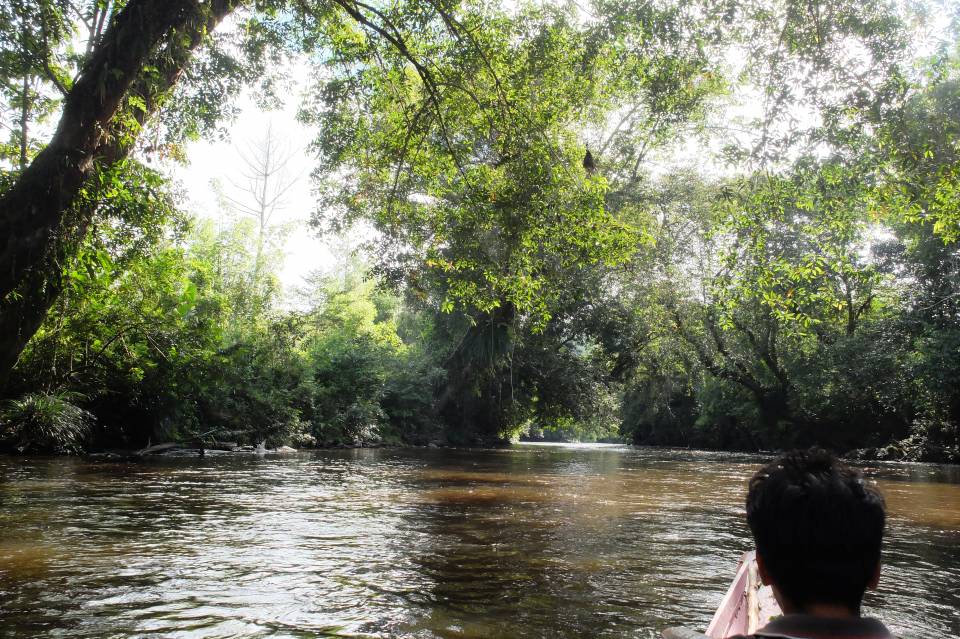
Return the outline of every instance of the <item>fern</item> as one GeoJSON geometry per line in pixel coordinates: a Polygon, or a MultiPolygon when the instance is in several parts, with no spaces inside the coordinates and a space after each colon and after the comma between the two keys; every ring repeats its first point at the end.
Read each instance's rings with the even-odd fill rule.
{"type": "Polygon", "coordinates": [[[66,392],[42,393],[29,393],[18,399],[8,401],[0,409],[0,443],[6,448],[11,448],[23,453],[49,452],[67,454],[82,453],[84,441],[95,420],[94,416],[74,403],[83,396],[66,392]]]}

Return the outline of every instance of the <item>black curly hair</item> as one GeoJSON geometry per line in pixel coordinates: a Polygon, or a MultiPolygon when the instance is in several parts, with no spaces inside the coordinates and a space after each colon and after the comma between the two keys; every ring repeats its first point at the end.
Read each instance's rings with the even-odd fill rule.
{"type": "Polygon", "coordinates": [[[858,614],[864,593],[878,569],[885,522],[885,503],[879,492],[864,481],[860,472],[847,466],[830,453],[819,448],[790,452],[760,469],[751,479],[746,503],[747,519],[755,540],[758,553],[770,577],[785,598],[801,612],[812,604],[840,604],[858,614]]]}

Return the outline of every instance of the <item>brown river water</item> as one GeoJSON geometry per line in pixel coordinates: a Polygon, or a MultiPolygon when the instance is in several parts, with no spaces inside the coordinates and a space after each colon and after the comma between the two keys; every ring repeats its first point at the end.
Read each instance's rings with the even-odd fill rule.
{"type": "MultiPolygon", "coordinates": [[[[337,450],[283,456],[176,458],[117,464],[70,459],[0,459],[0,637],[374,637],[461,638],[654,637],[667,625],[704,629],[730,581],[739,555],[751,547],[742,509],[746,481],[763,457],[597,445],[520,445],[506,450],[337,450]]],[[[905,638],[960,637],[960,467],[891,464],[864,468],[886,495],[891,513],[882,588],[868,596],[867,608],[905,638]]]]}

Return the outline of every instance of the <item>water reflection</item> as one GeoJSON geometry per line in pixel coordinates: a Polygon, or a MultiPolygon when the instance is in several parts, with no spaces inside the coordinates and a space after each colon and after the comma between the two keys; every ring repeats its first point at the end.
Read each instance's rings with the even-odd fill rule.
{"type": "MultiPolygon", "coordinates": [[[[525,446],[503,451],[333,451],[279,458],[168,459],[149,464],[109,465],[73,460],[0,460],[0,625],[4,636],[211,636],[606,637],[654,637],[664,625],[705,626],[729,581],[739,553],[750,546],[741,508],[746,479],[760,461],[757,457],[614,447],[525,446]]],[[[867,604],[905,637],[960,636],[960,477],[954,468],[923,465],[887,465],[866,469],[886,493],[891,511],[891,527],[883,585],[867,604]]]]}

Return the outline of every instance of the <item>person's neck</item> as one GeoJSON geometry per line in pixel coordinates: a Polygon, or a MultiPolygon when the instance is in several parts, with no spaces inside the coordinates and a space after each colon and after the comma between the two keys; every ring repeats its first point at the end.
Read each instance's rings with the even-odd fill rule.
{"type": "Polygon", "coordinates": [[[860,609],[852,610],[848,607],[840,604],[813,603],[801,608],[788,605],[783,607],[784,614],[801,614],[818,617],[835,619],[848,618],[856,618],[860,617],[860,609]]]}

